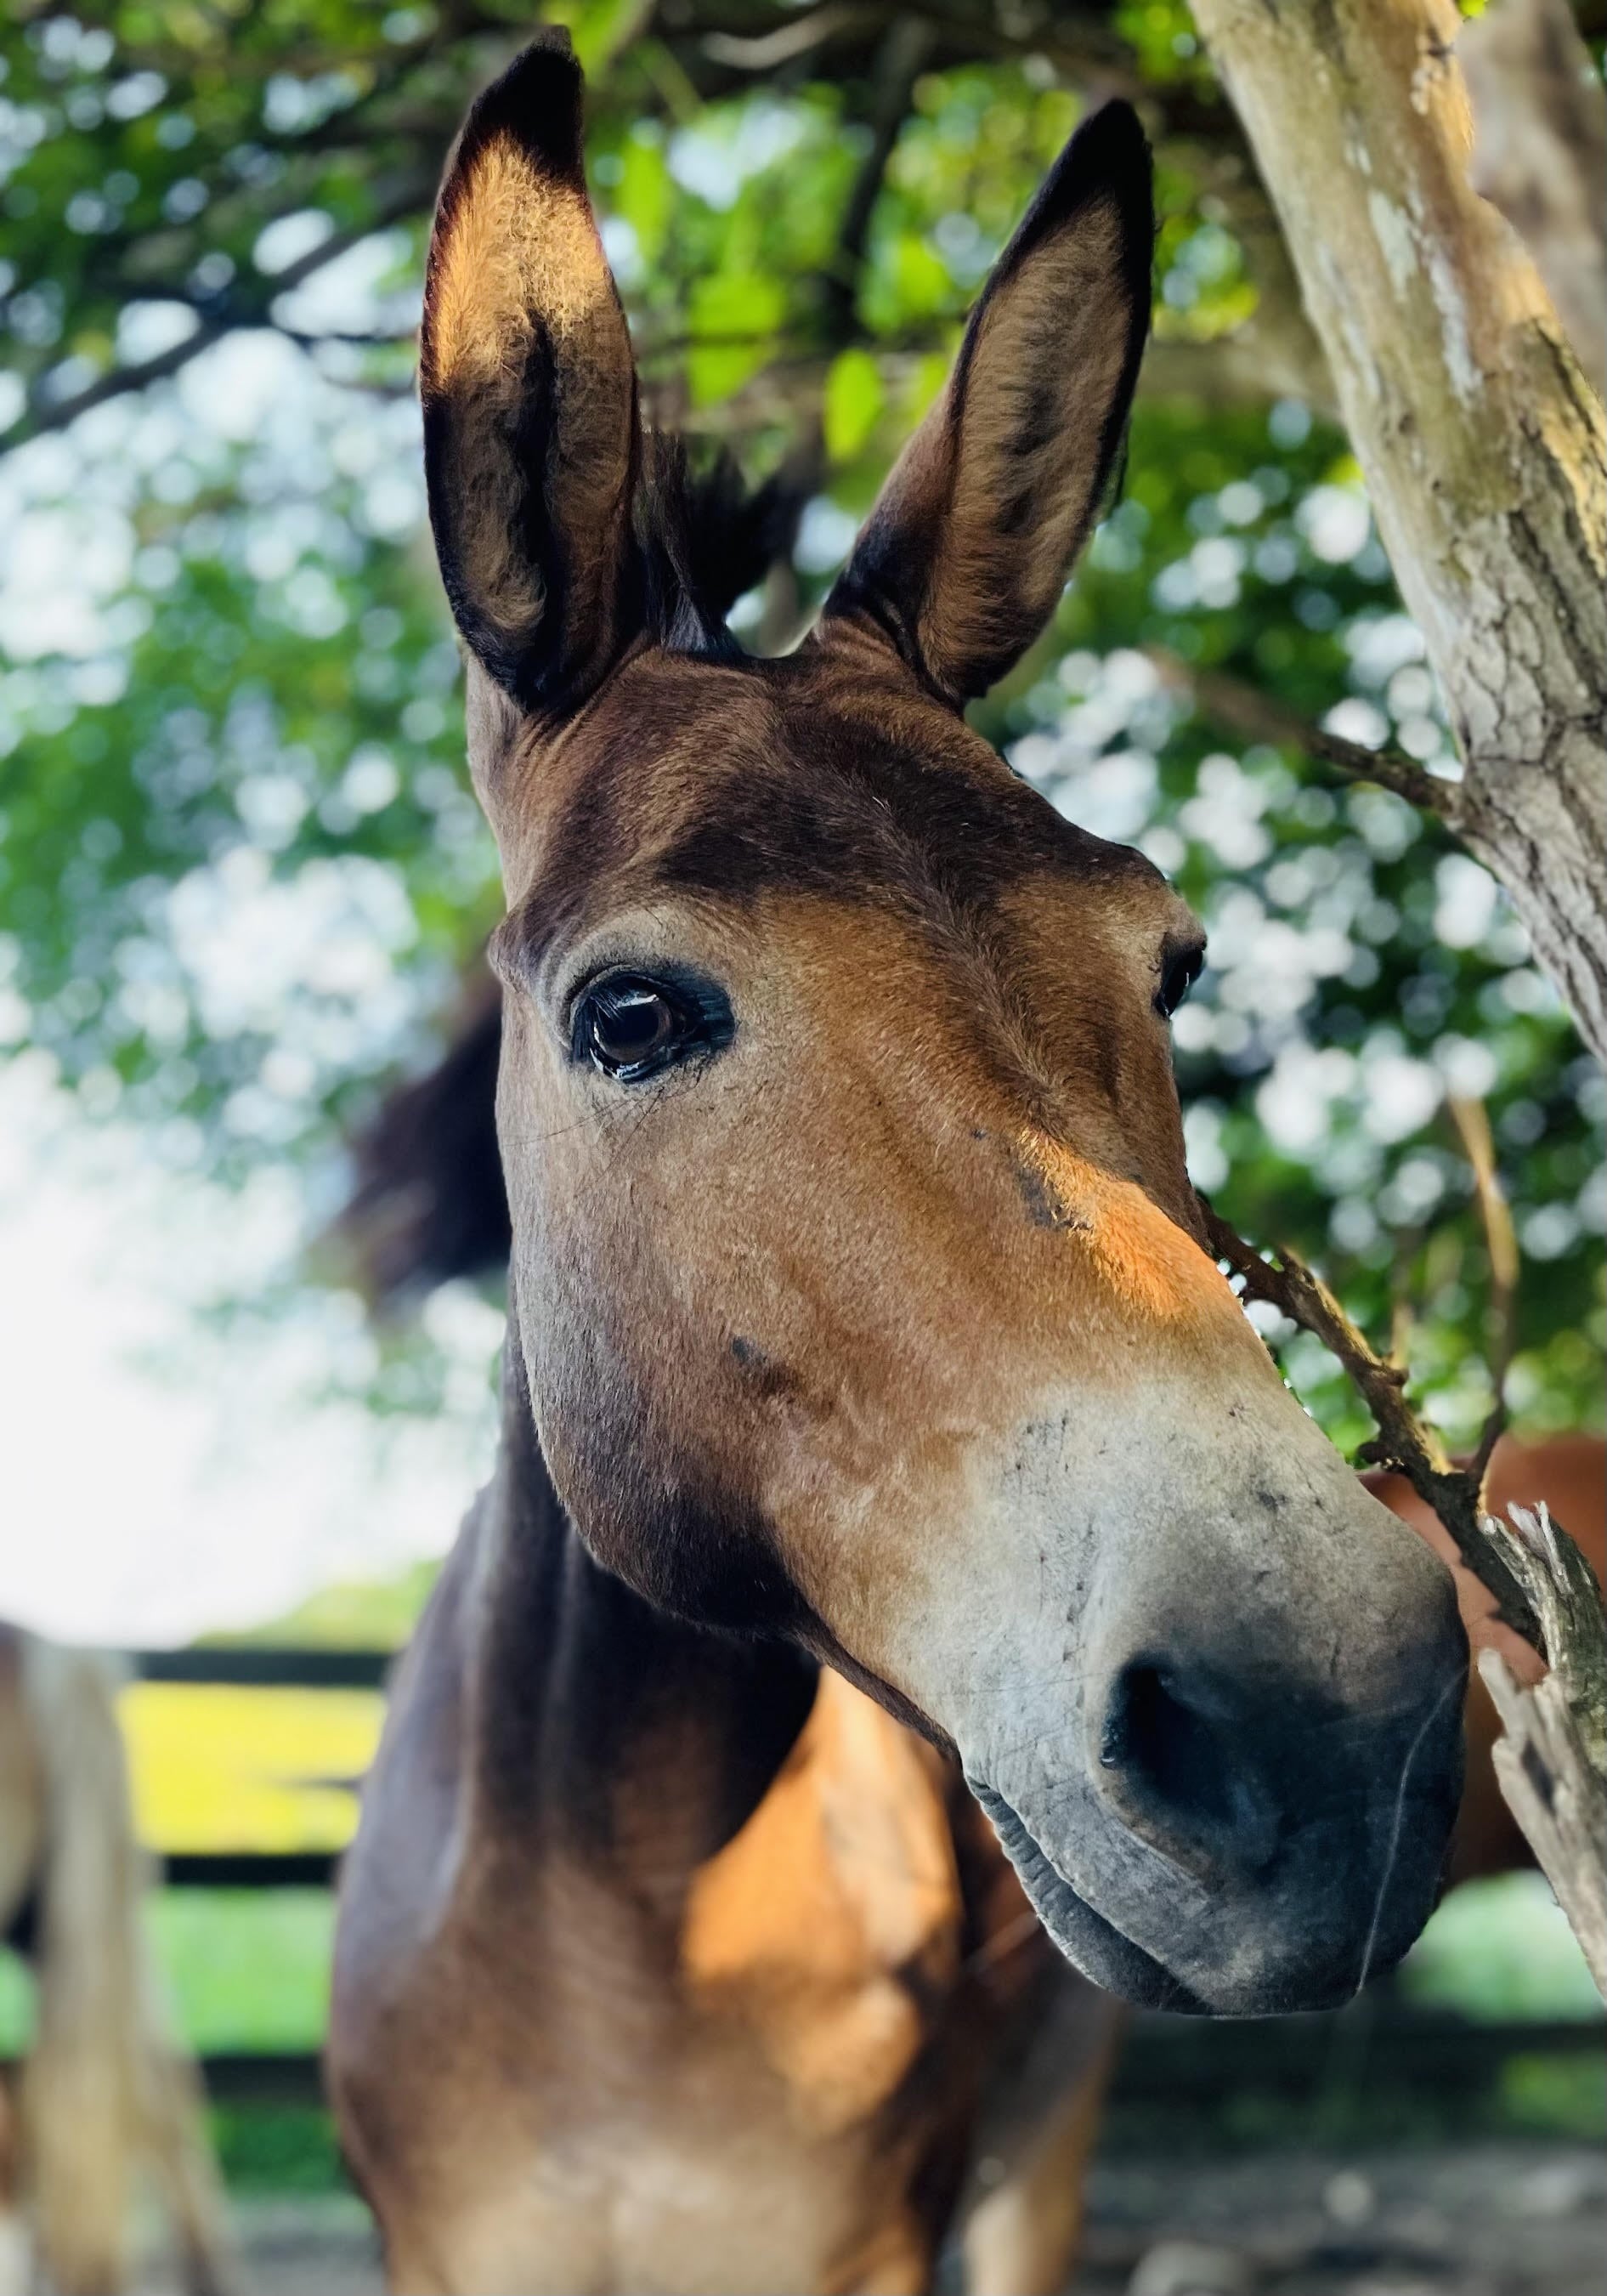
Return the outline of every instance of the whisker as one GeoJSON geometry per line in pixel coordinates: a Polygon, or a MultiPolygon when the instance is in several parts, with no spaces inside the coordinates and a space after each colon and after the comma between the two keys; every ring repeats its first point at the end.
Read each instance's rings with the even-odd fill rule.
{"type": "Polygon", "coordinates": [[[1387,1851],[1353,1997],[1359,1997],[1369,1977],[1385,1901],[1398,1848],[1409,1773],[1428,1732],[1442,1710],[1448,1698],[1461,1687],[1463,1677],[1453,1673],[1419,1726],[1403,1759],[1387,1851]]]}

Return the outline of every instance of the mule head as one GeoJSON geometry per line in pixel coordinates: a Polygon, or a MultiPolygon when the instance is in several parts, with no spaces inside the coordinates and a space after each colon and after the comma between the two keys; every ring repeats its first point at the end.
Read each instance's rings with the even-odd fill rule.
{"type": "Polygon", "coordinates": [[[1080,129],[1049,176],[973,312],[949,382],[894,471],[815,632],[786,660],[745,658],[723,619],[754,557],[742,518],[712,521],[675,457],[643,434],[627,329],[583,187],[578,70],[561,45],[532,49],[474,108],[450,167],[430,255],[422,365],[430,505],[444,577],[469,652],[471,769],[504,857],[508,907],[494,953],[506,991],[498,1119],[512,1218],[516,1331],[542,1443],[559,1493],[595,1554],[652,1601],[713,1627],[793,1637],[959,1753],[1054,1936],[1095,1979],[1134,1997],[1243,2013],[1332,2002],[1405,1949],[1430,1909],[1456,1796],[1464,1645],[1447,1574],[1360,1486],[1287,1391],[1201,1242],[1172,1078],[1167,1017],[1201,962],[1197,922],[1146,859],[1069,826],[967,726],[962,711],[1043,628],[1113,474],[1147,324],[1152,230],[1148,152],[1134,114],[1111,105],[1080,129]]]}

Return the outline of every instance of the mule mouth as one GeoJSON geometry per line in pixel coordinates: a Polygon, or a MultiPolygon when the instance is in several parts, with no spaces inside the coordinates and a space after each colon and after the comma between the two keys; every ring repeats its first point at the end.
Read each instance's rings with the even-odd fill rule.
{"type": "Polygon", "coordinates": [[[1091,1906],[1070,1882],[1013,1805],[988,1784],[967,1775],[967,1785],[988,1817],[1037,1915],[1054,1943],[1082,1973],[1103,1988],[1142,2006],[1201,2015],[1213,2014],[1209,2005],[1188,1988],[1160,1960],[1137,1945],[1091,1906]]]}
{"type": "Polygon", "coordinates": [[[988,1816],[1038,1916],[1056,1947],[1095,1984],[1140,2006],[1230,2020],[1333,2010],[1350,2001],[1368,1979],[1388,1973],[1414,1941],[1435,1900],[1442,1864],[1425,1865],[1422,1880],[1406,1892],[1406,1903],[1385,1917],[1382,1889],[1377,1891],[1365,1947],[1359,1952],[1349,1937],[1308,1938],[1304,1950],[1291,1957],[1275,1954],[1271,1965],[1248,1972],[1230,1950],[1222,1970],[1207,1972],[1204,1990],[1185,1980],[1093,1906],[1070,1882],[1016,1808],[993,1788],[968,1775],[966,1784],[988,1816]]]}

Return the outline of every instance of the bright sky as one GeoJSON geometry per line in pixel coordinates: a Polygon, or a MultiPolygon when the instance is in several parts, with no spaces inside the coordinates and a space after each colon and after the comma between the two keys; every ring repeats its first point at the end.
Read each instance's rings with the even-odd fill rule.
{"type": "Polygon", "coordinates": [[[197,1313],[225,1290],[245,1297],[292,1258],[303,1215],[291,1185],[271,1175],[240,1199],[151,1164],[131,1128],[87,1126],[28,1054],[0,1073],[0,1614],[67,1637],[134,1645],[185,1639],[200,1629],[266,1619],[331,1578],[381,1575],[446,1545],[491,1455],[492,1417],[487,1374],[501,1320],[462,1292],[440,1296],[430,1325],[455,1365],[442,1414],[376,1422],[353,1393],[370,1348],[354,1300],[315,1292],[285,1321],[212,1340],[197,1313]]]}
{"type": "MultiPolygon", "coordinates": [[[[491,1458],[490,1368],[501,1320],[461,1290],[439,1295],[427,1310],[430,1332],[453,1365],[444,1412],[376,1418],[360,1399],[374,1348],[355,1298],[305,1285],[289,1313],[210,1325],[205,1312],[215,1300],[250,1301],[293,1274],[309,1215],[295,1174],[264,1172],[241,1197],[161,1163],[134,1125],[86,1120],[38,1054],[25,1051],[0,1068],[0,1614],[70,1638],[152,1644],[271,1617],[332,1578],[378,1577],[446,1546],[491,1458]]],[[[280,465],[293,499],[313,445],[348,448],[396,497],[368,504],[376,521],[411,532],[422,516],[414,409],[339,392],[280,338],[257,332],[217,346],[162,391],[96,410],[66,437],[39,439],[0,465],[0,642],[16,662],[59,652],[91,665],[109,642],[103,611],[127,582],[134,544],[130,502],[176,455],[206,460],[209,439],[249,441],[264,500],[280,465]]],[[[401,892],[372,865],[324,867],[291,889],[268,886],[262,855],[244,849],[176,888],[169,926],[188,986],[211,1027],[277,1027],[306,1056],[341,1010],[388,1041],[403,1019],[390,956],[410,929],[401,892]]],[[[378,324],[386,316],[373,285],[398,250],[381,238],[332,264],[287,316],[301,326],[378,324]]],[[[164,306],[133,306],[126,356],[146,353],[189,318],[164,306]]],[[[0,931],[0,1046],[26,1039],[27,1012],[6,988],[0,931]]]]}

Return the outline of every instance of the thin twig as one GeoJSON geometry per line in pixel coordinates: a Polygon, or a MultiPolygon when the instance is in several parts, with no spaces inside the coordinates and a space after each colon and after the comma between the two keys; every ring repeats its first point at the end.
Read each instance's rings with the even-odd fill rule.
{"type": "Polygon", "coordinates": [[[1325,731],[1251,685],[1221,672],[1201,669],[1165,648],[1152,645],[1145,650],[1169,685],[1191,696],[1201,713],[1244,738],[1294,749],[1351,779],[1373,783],[1448,822],[1454,816],[1457,784],[1430,775],[1417,761],[1395,748],[1374,750],[1325,731]]]}
{"type": "Polygon", "coordinates": [[[1483,1482],[1494,1449],[1507,1422],[1505,1392],[1516,1345],[1519,1255],[1511,1211],[1498,1175],[1488,1112],[1481,1100],[1452,1095],[1447,1103],[1472,1169],[1490,1268],[1489,1325],[1492,1332],[1491,1369],[1493,1400],[1467,1472],[1483,1482]]]}
{"type": "Polygon", "coordinates": [[[416,327],[382,331],[345,331],[335,329],[304,330],[283,324],[268,314],[264,324],[299,348],[312,350],[328,347],[365,349],[395,349],[415,345],[417,332],[416,327]]]}
{"type": "Polygon", "coordinates": [[[171,376],[228,333],[248,328],[271,326],[272,303],[361,242],[420,210],[429,197],[432,180],[422,176],[406,180],[365,223],[337,231],[281,271],[263,276],[250,290],[223,303],[184,340],[143,361],[111,370],[78,391],[53,402],[34,402],[0,438],[0,456],[38,436],[61,430],[94,408],[171,376]]]}
{"type": "Polygon", "coordinates": [[[1378,1355],[1326,1286],[1291,1249],[1280,1245],[1275,1267],[1201,1201],[1210,1248],[1242,1277],[1248,1295],[1272,1305],[1321,1340],[1342,1366],[1373,1415],[1379,1431],[1378,1440],[1364,1447],[1363,1457],[1403,1472],[1452,1536],[1464,1560],[1495,1598],[1500,1618],[1544,1654],[1546,1647],[1540,1621],[1522,1580],[1488,1528],[1482,1504],[1483,1472],[1456,1469],[1437,1431],[1423,1423],[1406,1398],[1406,1367],[1378,1355]]]}
{"type": "Polygon", "coordinates": [[[874,12],[841,4],[828,4],[766,34],[745,36],[714,30],[703,35],[702,49],[711,59],[746,72],[771,72],[824,45],[841,30],[874,16],[874,12]]]}
{"type": "Polygon", "coordinates": [[[873,73],[868,121],[872,140],[857,171],[840,227],[836,257],[824,282],[828,339],[836,346],[852,341],[857,332],[856,313],[873,217],[909,107],[912,91],[934,46],[931,27],[912,15],[895,17],[879,50],[873,73]]]}
{"type": "Polygon", "coordinates": [[[239,324],[231,318],[203,321],[189,336],[145,359],[111,370],[78,391],[52,403],[35,398],[16,422],[0,437],[0,456],[36,438],[68,427],[81,415],[114,398],[143,390],[177,373],[239,324]]]}

